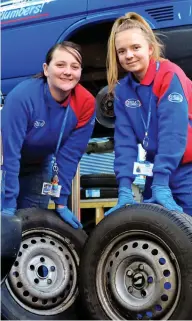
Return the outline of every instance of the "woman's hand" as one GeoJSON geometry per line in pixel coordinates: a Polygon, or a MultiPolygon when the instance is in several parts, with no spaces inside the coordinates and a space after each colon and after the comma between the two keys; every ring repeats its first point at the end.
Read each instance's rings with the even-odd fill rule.
{"type": "Polygon", "coordinates": [[[161,205],[167,209],[171,211],[177,211],[183,213],[183,209],[179,206],[178,206],[173,198],[170,188],[166,186],[155,185],[151,187],[152,189],[152,198],[148,200],[145,200],[144,203],[157,203],[161,205]]]}
{"type": "Polygon", "coordinates": [[[125,187],[121,187],[119,190],[119,194],[118,201],[117,205],[112,208],[105,213],[104,215],[106,216],[110,214],[116,210],[117,210],[122,207],[126,205],[127,204],[131,205],[132,204],[136,204],[136,203],[133,197],[132,190],[129,188],[125,187]]]}
{"type": "Polygon", "coordinates": [[[15,208],[4,208],[2,211],[3,214],[6,215],[13,216],[15,214],[16,210],[15,208]]]}
{"type": "Polygon", "coordinates": [[[74,214],[69,210],[67,206],[61,206],[59,205],[56,209],[56,211],[65,222],[70,224],[72,227],[76,229],[84,227],[82,225],[74,214]]]}

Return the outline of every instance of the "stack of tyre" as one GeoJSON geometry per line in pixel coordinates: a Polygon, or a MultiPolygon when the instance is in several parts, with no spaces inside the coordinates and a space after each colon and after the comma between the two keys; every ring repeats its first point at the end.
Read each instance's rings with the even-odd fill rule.
{"type": "Polygon", "coordinates": [[[192,218],[186,215],[168,211],[157,205],[139,204],[125,207],[113,213],[104,219],[97,225],[88,238],[83,230],[75,230],[65,223],[51,210],[30,209],[18,211],[18,215],[22,220],[23,228],[22,243],[16,260],[7,278],[2,286],[1,298],[2,302],[1,310],[3,319],[12,320],[74,320],[83,319],[106,320],[188,320],[192,319],[192,218]]]}

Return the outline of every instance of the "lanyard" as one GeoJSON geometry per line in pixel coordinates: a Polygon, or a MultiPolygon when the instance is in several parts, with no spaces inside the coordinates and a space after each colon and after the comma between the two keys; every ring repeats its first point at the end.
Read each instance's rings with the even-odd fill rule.
{"type": "Polygon", "coordinates": [[[69,111],[69,104],[66,108],[66,113],[65,113],[61,128],[58,141],[57,144],[55,152],[52,158],[52,168],[55,173],[58,174],[59,170],[56,160],[56,157],[60,147],[61,143],[61,142],[63,135],[66,125],[66,123],[69,111]]]}
{"type": "MultiPolygon", "coordinates": [[[[148,112],[147,123],[145,121],[142,114],[142,110],[140,109],[141,118],[144,126],[145,131],[145,135],[143,141],[143,146],[145,150],[148,147],[149,141],[148,133],[151,119],[152,109],[152,98],[153,94],[152,91],[150,96],[149,103],[149,108],[148,112]]],[[[160,64],[158,60],[156,63],[156,71],[160,70],[159,69],[160,64]]]]}
{"type": "Polygon", "coordinates": [[[147,120],[147,124],[146,124],[142,114],[142,110],[141,113],[141,117],[144,127],[145,131],[145,135],[143,141],[143,147],[146,148],[147,148],[147,147],[149,143],[149,139],[148,134],[151,118],[151,104],[152,98],[152,94],[151,92],[149,103],[149,108],[147,120]]]}
{"type": "MultiPolygon", "coordinates": [[[[56,157],[60,147],[62,138],[63,136],[64,130],[65,132],[66,123],[69,111],[69,103],[66,108],[66,111],[63,120],[59,136],[55,152],[53,156],[52,157],[52,162],[51,160],[52,166],[53,173],[54,171],[56,175],[58,174],[59,170],[56,160],[56,157]]],[[[46,104],[48,105],[48,97],[47,99],[48,91],[48,84],[45,84],[44,89],[44,95],[46,104]]]]}

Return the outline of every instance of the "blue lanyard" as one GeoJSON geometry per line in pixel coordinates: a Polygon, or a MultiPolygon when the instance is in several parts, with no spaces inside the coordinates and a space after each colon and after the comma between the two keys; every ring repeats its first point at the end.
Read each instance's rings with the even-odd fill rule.
{"type": "Polygon", "coordinates": [[[67,107],[66,106],[66,111],[63,121],[61,128],[61,129],[59,137],[56,148],[54,156],[56,157],[57,154],[61,144],[61,142],[63,135],[66,125],[67,118],[69,111],[69,103],[67,107]]]}
{"type": "MultiPolygon", "coordinates": [[[[149,108],[148,112],[147,123],[145,121],[142,114],[142,110],[140,109],[141,118],[144,126],[145,131],[145,135],[143,141],[143,146],[145,150],[148,147],[149,141],[148,133],[151,119],[152,109],[152,98],[153,94],[152,91],[150,96],[149,103],[149,108]]],[[[156,71],[158,71],[160,66],[160,64],[158,60],[156,63],[156,71]]]]}
{"type": "Polygon", "coordinates": [[[59,150],[61,143],[62,138],[65,130],[67,119],[69,111],[69,103],[67,107],[66,106],[66,111],[62,124],[60,132],[59,137],[56,148],[55,152],[52,158],[52,168],[55,173],[58,174],[59,169],[56,161],[56,156],[59,150]]]}
{"type": "Polygon", "coordinates": [[[146,148],[147,148],[149,141],[148,133],[151,119],[151,108],[152,94],[151,92],[149,103],[149,108],[147,120],[147,124],[146,124],[142,114],[142,112],[140,109],[141,113],[141,117],[144,127],[145,131],[145,135],[143,141],[143,147],[146,148]]]}
{"type": "MultiPolygon", "coordinates": [[[[54,155],[53,155],[51,163],[52,163],[52,169],[57,175],[59,171],[59,169],[56,161],[56,157],[60,147],[62,138],[65,130],[67,119],[69,111],[69,103],[66,108],[66,111],[63,120],[60,132],[59,137],[56,148],[54,155]]],[[[45,84],[44,89],[44,95],[46,104],[48,105],[47,92],[48,88],[48,84],[45,84]]]]}

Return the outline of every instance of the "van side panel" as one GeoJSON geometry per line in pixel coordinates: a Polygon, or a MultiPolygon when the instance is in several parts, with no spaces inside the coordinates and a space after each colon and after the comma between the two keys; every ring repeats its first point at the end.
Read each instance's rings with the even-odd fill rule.
{"type": "Polygon", "coordinates": [[[41,70],[41,66],[45,59],[45,55],[49,48],[57,42],[64,30],[68,30],[68,27],[86,18],[87,12],[87,0],[82,0],[78,1],[74,0],[67,1],[59,0],[41,0],[37,2],[43,4],[34,5],[34,2],[17,3],[13,5],[8,3],[12,1],[5,1],[1,3],[2,49],[2,87],[3,93],[6,94],[11,89],[12,85],[8,88],[5,84],[12,79],[16,86],[15,79],[33,75],[41,70]]]}
{"type": "MultiPolygon", "coordinates": [[[[153,29],[166,30],[168,37],[163,39],[167,46],[167,51],[168,57],[175,58],[175,62],[181,62],[185,60],[186,70],[189,70],[187,57],[191,51],[192,11],[191,0],[176,0],[172,1],[168,0],[40,0],[36,1],[28,0],[5,0],[1,2],[2,48],[2,92],[6,95],[17,83],[34,74],[40,71],[45,58],[46,53],[50,47],[59,41],[72,38],[81,30],[90,29],[90,34],[86,33],[87,37],[85,40],[92,45],[95,41],[94,33],[91,32],[93,26],[104,24],[109,26],[118,17],[129,11],[135,11],[143,16],[148,22],[153,29]],[[14,6],[11,4],[15,2],[14,6]]],[[[103,33],[106,37],[105,42],[102,37],[102,29],[100,27],[97,36],[101,37],[104,44],[106,44],[109,32],[107,33],[103,29],[103,33]]],[[[97,68],[93,58],[90,65],[93,73],[97,68]]],[[[85,41],[80,41],[76,36],[76,42],[81,44],[85,41]]],[[[100,59],[104,55],[100,54],[96,59],[100,59]]],[[[100,50],[105,54],[105,48],[100,50]]]]}
{"type": "Polygon", "coordinates": [[[2,32],[2,48],[7,48],[6,50],[2,50],[2,78],[21,77],[31,75],[37,72],[44,61],[46,53],[51,46],[55,44],[62,33],[67,28],[72,24],[78,21],[78,18],[63,18],[59,20],[53,21],[48,21],[45,23],[38,23],[22,27],[7,29],[2,32]]]}

